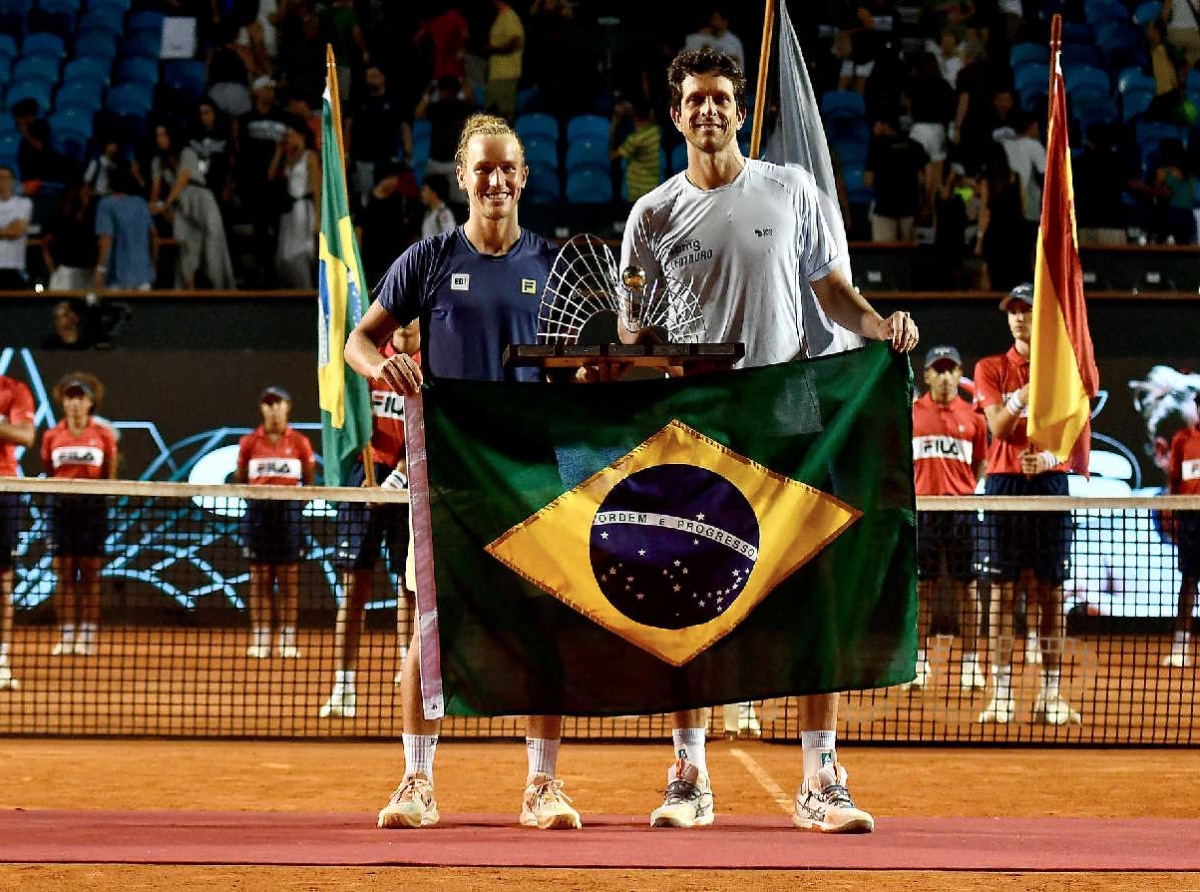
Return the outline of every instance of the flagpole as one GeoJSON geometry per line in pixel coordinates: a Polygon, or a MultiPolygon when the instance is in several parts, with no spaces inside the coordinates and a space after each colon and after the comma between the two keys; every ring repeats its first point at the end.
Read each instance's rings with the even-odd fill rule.
{"type": "MultiPolygon", "coordinates": [[[[338,148],[338,164],[342,187],[344,194],[349,195],[346,177],[344,139],[340,106],[340,98],[335,54],[331,44],[326,45],[326,74],[334,125],[333,128],[338,148]]],[[[373,487],[377,485],[375,474],[372,448],[369,439],[362,452],[364,468],[364,486],[373,487]]]]}
{"type": "MultiPolygon", "coordinates": [[[[1054,89],[1054,80],[1058,62],[1058,55],[1061,50],[1061,39],[1062,19],[1061,14],[1055,13],[1052,18],[1050,45],[1049,87],[1051,95],[1054,89]]],[[[1046,127],[1048,132],[1049,120],[1046,127]]]]}
{"type": "Polygon", "coordinates": [[[753,113],[750,147],[750,158],[758,158],[760,154],[761,132],[766,100],[765,94],[771,53],[772,37],[774,26],[776,0],[766,0],[764,15],[764,21],[755,94],[755,105],[753,113]]]}

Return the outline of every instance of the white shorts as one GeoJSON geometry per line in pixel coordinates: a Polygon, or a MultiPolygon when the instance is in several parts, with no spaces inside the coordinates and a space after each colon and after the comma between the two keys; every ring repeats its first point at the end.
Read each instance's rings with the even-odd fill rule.
{"type": "Polygon", "coordinates": [[[947,127],[943,124],[924,122],[913,123],[910,130],[909,136],[923,147],[932,162],[937,162],[945,160],[947,156],[947,127]]]}

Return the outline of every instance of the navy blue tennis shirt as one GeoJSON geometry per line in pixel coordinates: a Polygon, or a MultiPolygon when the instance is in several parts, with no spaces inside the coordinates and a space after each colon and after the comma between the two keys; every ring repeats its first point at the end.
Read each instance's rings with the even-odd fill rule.
{"type": "Polygon", "coordinates": [[[374,291],[379,304],[402,325],[420,319],[423,371],[434,378],[538,381],[541,373],[537,368],[503,369],[502,353],[509,344],[536,344],[539,302],[556,253],[543,237],[524,229],[515,245],[502,257],[478,253],[459,226],[450,232],[424,239],[409,247],[392,265],[374,291]]]}

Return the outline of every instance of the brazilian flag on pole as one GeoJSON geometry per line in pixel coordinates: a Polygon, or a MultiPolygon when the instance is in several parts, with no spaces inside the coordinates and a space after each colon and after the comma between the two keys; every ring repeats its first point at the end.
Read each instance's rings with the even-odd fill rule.
{"type": "Polygon", "coordinates": [[[361,260],[350,217],[343,160],[342,129],[336,69],[331,49],[327,49],[327,83],[323,98],[321,225],[319,236],[318,305],[318,381],[321,416],[325,483],[334,486],[343,484],[356,457],[368,446],[372,431],[372,409],[368,383],[346,366],[343,349],[348,335],[362,317],[371,302],[363,281],[361,260]]]}
{"type": "Polygon", "coordinates": [[[911,373],[907,359],[877,342],[861,349],[811,360],[692,377],[583,386],[438,380],[426,386],[419,419],[407,411],[410,438],[422,435],[427,472],[411,477],[416,520],[423,698],[427,717],[432,713],[614,715],[660,712],[758,698],[881,687],[912,680],[917,616],[911,424],[911,373]]]}

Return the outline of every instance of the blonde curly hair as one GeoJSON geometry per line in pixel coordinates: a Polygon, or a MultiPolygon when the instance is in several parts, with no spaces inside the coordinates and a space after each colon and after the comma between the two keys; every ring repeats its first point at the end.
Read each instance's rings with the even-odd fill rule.
{"type": "Polygon", "coordinates": [[[469,117],[464,125],[455,154],[455,161],[457,166],[464,166],[470,140],[476,136],[511,136],[516,139],[521,152],[522,161],[525,156],[524,146],[515,131],[505,119],[494,115],[482,113],[476,113],[469,117]]]}

